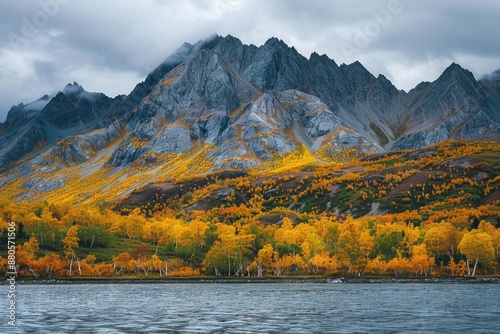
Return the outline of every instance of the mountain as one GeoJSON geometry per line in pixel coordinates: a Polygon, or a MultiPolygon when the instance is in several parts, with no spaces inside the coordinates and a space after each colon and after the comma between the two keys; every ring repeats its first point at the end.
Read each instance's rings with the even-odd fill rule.
{"type": "Polygon", "coordinates": [[[3,134],[0,138],[0,166],[30,154],[34,155],[39,153],[48,147],[55,145],[59,140],[63,140],[69,136],[86,133],[109,123],[107,117],[113,106],[120,98],[113,100],[100,93],[89,93],[76,83],[67,85],[67,86],[53,96],[45,96],[34,102],[25,105],[20,104],[11,108],[5,122],[0,125],[3,134]]]}
{"type": "Polygon", "coordinates": [[[114,99],[108,98],[103,94],[86,92],[78,83],[68,84],[63,90],[52,96],[46,95],[32,103],[13,106],[9,112],[6,121],[0,124],[0,167],[18,159],[33,151],[38,153],[56,144],[57,141],[73,136],[86,133],[110,124],[117,117],[126,122],[131,112],[137,107],[141,100],[149,94],[160,79],[199,49],[211,45],[205,41],[201,41],[193,45],[186,43],[148,75],[144,82],[139,83],[128,96],[119,96],[114,99]]]}
{"type": "Polygon", "coordinates": [[[416,98],[412,100],[406,112],[410,120],[404,124],[408,129],[395,143],[393,148],[397,149],[414,148],[420,147],[444,140],[461,138],[497,140],[500,132],[498,123],[492,118],[498,113],[498,109],[492,108],[486,93],[485,87],[476,81],[471,73],[456,64],[451,64],[436,81],[426,87],[416,98]]]}
{"type": "Polygon", "coordinates": [[[498,141],[500,134],[499,122],[500,94],[498,75],[493,74],[477,81],[470,72],[456,64],[451,64],[435,82],[420,84],[409,92],[398,90],[383,74],[375,77],[360,62],[338,65],[326,55],[313,54],[306,58],[277,38],[271,38],[263,46],[245,45],[234,36],[214,36],[193,45],[186,43],[148,75],[129,95],[110,98],[103,94],[86,92],[78,83],[70,84],[52,96],[45,96],[32,103],[12,107],[5,122],[0,125],[0,184],[12,184],[7,195],[27,198],[67,187],[73,179],[88,179],[96,188],[74,194],[83,201],[96,192],[106,191],[122,197],[156,179],[181,177],[227,169],[277,168],[287,158],[299,163],[342,160],[390,151],[418,148],[449,139],[461,139],[498,141]],[[127,185],[97,185],[104,179],[121,183],[128,179],[127,185]]]}
{"type": "Polygon", "coordinates": [[[488,112],[489,110],[489,115],[497,124],[500,123],[500,112],[497,111],[500,110],[500,69],[488,75],[483,76],[479,81],[485,92],[486,97],[489,105],[488,112]]]}

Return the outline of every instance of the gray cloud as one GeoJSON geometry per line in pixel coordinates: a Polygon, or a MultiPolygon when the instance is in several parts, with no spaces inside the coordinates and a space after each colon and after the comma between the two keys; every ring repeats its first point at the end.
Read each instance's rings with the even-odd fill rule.
{"type": "Polygon", "coordinates": [[[108,95],[126,94],[154,68],[185,41],[193,43],[213,33],[230,34],[239,38],[246,44],[263,44],[271,35],[280,38],[307,57],[314,51],[326,54],[340,64],[360,60],[375,76],[382,72],[399,88],[408,90],[422,80],[433,81],[453,60],[469,69],[478,77],[500,68],[500,44],[496,42],[499,29],[500,3],[486,0],[459,2],[452,0],[433,1],[389,0],[385,1],[351,0],[332,1],[328,0],[222,0],[214,1],[192,0],[187,1],[159,0],[136,1],[132,0],[87,1],[65,0],[26,0],[4,2],[0,14],[0,121],[4,120],[11,105],[35,100],[45,94],[51,94],[63,88],[69,82],[76,81],[89,91],[101,91],[108,95]]]}

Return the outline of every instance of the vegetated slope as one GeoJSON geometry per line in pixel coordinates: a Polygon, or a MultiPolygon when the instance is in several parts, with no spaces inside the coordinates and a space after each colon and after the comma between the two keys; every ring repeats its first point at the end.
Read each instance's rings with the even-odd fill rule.
{"type": "MultiPolygon", "coordinates": [[[[125,199],[119,200],[114,210],[125,213],[139,207],[147,216],[165,210],[179,216],[201,210],[208,211],[231,205],[256,206],[262,213],[279,209],[289,212],[315,214],[351,215],[355,217],[401,213],[412,213],[415,224],[429,222],[430,217],[459,209],[476,209],[484,205],[498,204],[498,196],[500,161],[499,144],[491,143],[451,141],[412,151],[401,151],[371,156],[345,164],[337,163],[304,163],[292,162],[286,168],[271,166],[263,170],[256,169],[246,173],[222,172],[195,177],[184,181],[153,183],[136,190],[125,199]]],[[[499,213],[492,212],[483,217],[491,219],[499,213]]],[[[468,219],[461,223],[470,223],[468,219]]]]}
{"type": "MultiPolygon", "coordinates": [[[[214,275],[219,276],[342,275],[388,275],[405,276],[494,274],[498,270],[500,250],[500,144],[488,142],[448,141],[421,149],[377,155],[347,163],[311,163],[296,153],[295,158],[245,172],[227,171],[147,185],[135,191],[128,197],[114,202],[100,195],[91,203],[76,206],[61,200],[14,203],[5,199],[0,200],[2,229],[6,229],[7,221],[12,220],[17,223],[17,268],[22,277],[113,277],[132,276],[149,277],[214,275]]],[[[4,248],[0,262],[0,271],[6,271],[7,256],[4,248]]]]}

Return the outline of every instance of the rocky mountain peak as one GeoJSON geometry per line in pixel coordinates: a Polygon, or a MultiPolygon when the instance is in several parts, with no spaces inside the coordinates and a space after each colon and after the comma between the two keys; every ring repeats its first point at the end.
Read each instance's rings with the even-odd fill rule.
{"type": "Polygon", "coordinates": [[[498,69],[490,74],[484,75],[480,78],[480,81],[493,81],[500,82],[500,69],[498,69]]]}
{"type": "Polygon", "coordinates": [[[82,86],[75,82],[73,84],[69,83],[66,85],[62,91],[63,93],[67,95],[72,94],[80,94],[84,92],[86,92],[85,91],[82,86]]]}
{"type": "Polygon", "coordinates": [[[371,82],[375,80],[375,78],[358,60],[353,63],[348,65],[344,64],[340,65],[340,69],[343,73],[351,86],[352,89],[356,89],[356,87],[364,86],[371,82]]]}
{"type": "Polygon", "coordinates": [[[463,82],[467,82],[476,81],[473,74],[469,71],[458,64],[454,63],[451,64],[451,65],[447,67],[440,77],[439,77],[437,81],[439,82],[443,81],[454,81],[458,83],[463,82]]]}
{"type": "Polygon", "coordinates": [[[398,90],[392,83],[389,79],[382,74],[379,74],[376,78],[377,83],[388,91],[393,92],[393,93],[398,91],[398,90]]]}
{"type": "Polygon", "coordinates": [[[26,104],[22,103],[12,107],[9,111],[5,122],[0,124],[4,132],[8,132],[17,128],[27,123],[38,115],[43,108],[48,104],[53,97],[47,94],[35,101],[26,104]]]}
{"type": "Polygon", "coordinates": [[[229,62],[233,62],[237,60],[241,61],[241,59],[232,59],[231,55],[235,53],[239,54],[238,56],[242,56],[239,53],[243,52],[244,47],[242,42],[237,38],[230,35],[225,36],[227,37],[219,37],[213,47],[209,47],[206,49],[212,49],[216,52],[227,57],[229,62]]]}
{"type": "Polygon", "coordinates": [[[284,49],[290,48],[284,41],[275,37],[271,37],[265,42],[264,46],[266,46],[272,48],[286,48],[284,49]]]}
{"type": "Polygon", "coordinates": [[[309,61],[314,65],[320,63],[328,64],[334,66],[334,67],[338,67],[338,66],[335,61],[327,56],[326,54],[320,55],[318,53],[314,52],[310,55],[309,61]]]}
{"type": "Polygon", "coordinates": [[[472,73],[456,63],[452,63],[437,80],[429,84],[422,84],[416,87],[421,87],[420,91],[416,89],[410,92],[412,98],[408,112],[409,118],[407,133],[394,143],[394,148],[416,148],[435,143],[447,139],[456,139],[460,138],[477,139],[498,138],[500,134],[500,129],[493,116],[496,112],[492,110],[493,105],[491,101],[495,100],[496,96],[487,96],[485,86],[477,82],[472,73]]]}
{"type": "Polygon", "coordinates": [[[216,44],[226,39],[216,34],[214,34],[204,39],[199,41],[194,44],[191,44],[186,42],[180,47],[171,55],[166,58],[161,65],[170,64],[177,64],[184,61],[190,57],[198,51],[204,48],[213,48],[216,44]]]}

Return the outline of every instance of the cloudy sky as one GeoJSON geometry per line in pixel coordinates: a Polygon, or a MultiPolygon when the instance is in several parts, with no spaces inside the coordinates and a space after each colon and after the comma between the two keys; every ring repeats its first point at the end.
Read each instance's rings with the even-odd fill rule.
{"type": "Polygon", "coordinates": [[[500,44],[497,39],[500,28],[500,2],[485,0],[466,1],[446,0],[437,1],[397,0],[184,0],[30,0],[16,1],[0,0],[2,9],[0,13],[0,122],[4,120],[11,105],[35,100],[45,94],[51,94],[63,88],[67,83],[76,81],[89,91],[99,91],[111,96],[126,94],[152,70],[184,42],[193,43],[214,33],[224,36],[230,34],[249,44],[261,45],[271,36],[278,37],[307,57],[314,51],[327,55],[339,64],[358,60],[375,75],[382,73],[401,89],[409,90],[420,82],[435,80],[450,63],[456,62],[473,72],[476,78],[500,68],[500,44]]]}

